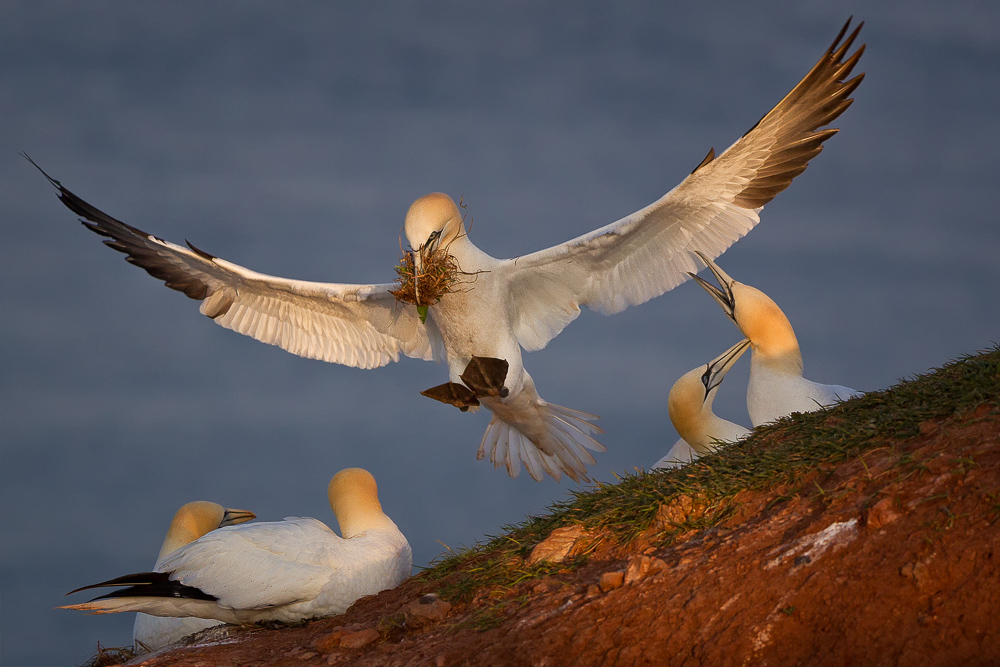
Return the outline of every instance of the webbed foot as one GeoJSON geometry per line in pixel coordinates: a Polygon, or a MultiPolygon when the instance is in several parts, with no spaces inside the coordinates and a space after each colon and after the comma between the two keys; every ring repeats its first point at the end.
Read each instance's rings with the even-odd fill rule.
{"type": "Polygon", "coordinates": [[[422,395],[444,403],[456,406],[463,412],[468,411],[470,407],[478,407],[480,403],[474,392],[461,384],[448,382],[420,392],[422,395]]]}
{"type": "Polygon", "coordinates": [[[508,397],[509,391],[504,385],[508,371],[509,365],[506,360],[498,358],[473,356],[460,378],[464,384],[468,386],[475,393],[476,397],[498,397],[503,398],[508,397]]]}

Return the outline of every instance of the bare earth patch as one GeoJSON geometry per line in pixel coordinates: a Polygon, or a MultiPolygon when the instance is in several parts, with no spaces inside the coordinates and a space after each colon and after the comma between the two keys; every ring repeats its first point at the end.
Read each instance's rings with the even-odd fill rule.
{"type": "MultiPolygon", "coordinates": [[[[587,556],[571,558],[542,577],[485,588],[447,603],[424,594],[447,590],[455,574],[432,580],[413,578],[397,589],[363,599],[342,616],[291,628],[229,630],[136,664],[208,667],[227,665],[622,665],[1000,665],[1000,409],[986,403],[954,417],[920,423],[919,434],[815,470],[791,487],[738,493],[731,516],[714,526],[661,539],[664,527],[682,525],[704,512],[692,498],[678,498],[662,507],[654,524],[624,547],[591,545],[587,556]]],[[[583,541],[594,535],[580,531],[583,541]]]]}

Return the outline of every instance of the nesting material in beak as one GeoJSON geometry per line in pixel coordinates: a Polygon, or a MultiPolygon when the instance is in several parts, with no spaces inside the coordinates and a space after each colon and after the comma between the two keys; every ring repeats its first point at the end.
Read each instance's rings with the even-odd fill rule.
{"type": "Polygon", "coordinates": [[[421,307],[426,307],[435,304],[446,294],[452,291],[460,281],[459,276],[461,272],[456,261],[444,247],[435,247],[427,254],[422,250],[412,251],[404,251],[400,264],[395,267],[399,288],[390,292],[397,300],[421,307]]]}

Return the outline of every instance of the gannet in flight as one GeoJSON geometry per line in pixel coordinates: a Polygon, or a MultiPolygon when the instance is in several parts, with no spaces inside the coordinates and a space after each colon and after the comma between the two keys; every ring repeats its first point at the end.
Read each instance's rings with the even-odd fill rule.
{"type": "Polygon", "coordinates": [[[698,253],[719,282],[720,289],[698,276],[690,274],[722,307],[727,316],[734,321],[744,335],[751,341],[751,369],[747,393],[747,405],[750,418],[754,427],[782,418],[794,412],[810,412],[863,393],[847,387],[815,383],[803,377],[803,360],[794,330],[786,316],[774,301],[760,290],[733,280],[707,256],[698,253]]]}
{"type": "MultiPolygon", "coordinates": [[[[213,530],[226,526],[240,524],[254,519],[255,515],[250,511],[225,508],[215,503],[204,501],[196,501],[183,505],[174,516],[154,566],[154,572],[161,572],[163,559],[177,549],[198,539],[213,530]]],[[[154,651],[177,642],[187,636],[221,623],[219,621],[194,618],[166,618],[137,613],[133,630],[133,640],[136,653],[154,651]]]]}
{"type": "Polygon", "coordinates": [[[225,327],[305,357],[364,368],[377,368],[404,356],[447,361],[450,382],[436,397],[464,408],[481,403],[494,414],[477,451],[516,478],[523,462],[534,480],[566,474],[574,480],[586,479],[586,465],[596,462],[590,452],[605,450],[591,435],[602,431],[592,423],[596,416],[550,404],[541,398],[523,365],[521,350],[539,351],[586,307],[603,314],[613,314],[662,294],[681,283],[698,267],[695,250],[716,258],[758,223],[760,210],[799,175],[837,129],[823,129],[853,103],[850,96],[865,75],[848,78],[865,48],[847,54],[862,25],[845,38],[850,19],[834,42],[802,80],[748,132],[717,157],[713,149],[680,184],[656,202],[624,218],[563,244],[513,259],[495,259],[476,247],[468,237],[460,211],[449,196],[437,192],[416,200],[405,217],[405,234],[419,262],[444,247],[469,280],[425,311],[394,299],[392,284],[360,285],[308,282],[259,274],[200,250],[173,244],[108,216],[51,179],[63,203],[83,218],[87,228],[111,239],[104,242],[171,288],[202,302],[200,311],[225,327]],[[474,357],[506,363],[507,371],[482,388],[459,384],[474,357]]]}
{"type": "Polygon", "coordinates": [[[714,399],[728,371],[749,347],[751,341],[744,339],[707,364],[691,370],[675,382],[668,395],[668,409],[671,422],[681,437],[666,455],[653,465],[654,469],[680,466],[714,450],[718,442],[734,442],[750,432],[745,427],[718,417],[712,410],[714,399]]]}
{"type": "Polygon", "coordinates": [[[396,586],[410,575],[412,560],[410,545],[391,519],[381,511],[375,479],[365,469],[345,469],[334,476],[328,487],[329,501],[341,528],[342,538],[317,519],[291,517],[279,522],[261,522],[218,529],[164,557],[159,571],[128,575],[76,590],[113,586],[127,586],[90,602],[62,607],[100,614],[133,611],[168,617],[198,617],[236,624],[270,621],[290,622],[343,613],[355,600],[396,586]]]}

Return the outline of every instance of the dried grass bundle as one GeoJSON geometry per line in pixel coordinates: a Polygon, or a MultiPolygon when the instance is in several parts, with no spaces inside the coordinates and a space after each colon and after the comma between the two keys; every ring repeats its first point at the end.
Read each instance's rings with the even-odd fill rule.
{"type": "Polygon", "coordinates": [[[456,261],[448,252],[447,248],[438,248],[430,255],[424,258],[420,273],[415,275],[414,251],[404,251],[400,264],[395,267],[399,287],[391,292],[397,300],[413,304],[419,307],[425,307],[435,304],[446,294],[454,290],[455,286],[462,281],[458,278],[462,273],[456,261]]]}

